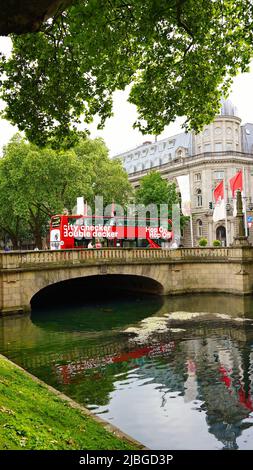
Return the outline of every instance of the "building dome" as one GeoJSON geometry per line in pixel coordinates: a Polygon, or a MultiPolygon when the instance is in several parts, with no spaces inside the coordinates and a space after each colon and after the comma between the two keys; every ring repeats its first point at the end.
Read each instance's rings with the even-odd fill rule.
{"type": "Polygon", "coordinates": [[[221,99],[221,104],[220,115],[225,116],[238,116],[238,112],[237,109],[233,103],[229,99],[223,100],[225,99],[221,99]]]}

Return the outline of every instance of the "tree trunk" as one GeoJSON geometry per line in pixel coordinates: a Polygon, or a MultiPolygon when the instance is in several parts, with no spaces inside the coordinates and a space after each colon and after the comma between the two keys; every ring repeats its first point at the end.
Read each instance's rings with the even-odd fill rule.
{"type": "Polygon", "coordinates": [[[41,250],[42,250],[42,237],[40,231],[38,227],[35,227],[34,234],[35,246],[41,250]]]}
{"type": "Polygon", "coordinates": [[[20,249],[19,244],[19,240],[16,236],[10,235],[11,240],[12,244],[13,250],[16,250],[20,249]]]}
{"type": "Polygon", "coordinates": [[[11,33],[20,34],[39,31],[44,21],[49,18],[54,16],[58,11],[68,7],[73,0],[21,0],[4,0],[1,4],[0,29],[0,35],[6,36],[11,33]]]}

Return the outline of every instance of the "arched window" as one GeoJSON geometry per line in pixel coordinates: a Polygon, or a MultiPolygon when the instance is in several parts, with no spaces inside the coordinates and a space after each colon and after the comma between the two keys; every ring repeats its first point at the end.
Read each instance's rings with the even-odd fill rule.
{"type": "Polygon", "coordinates": [[[201,189],[198,189],[196,193],[196,203],[197,207],[202,207],[202,193],[201,189]]]}
{"type": "Polygon", "coordinates": [[[198,219],[196,222],[197,228],[197,237],[202,237],[203,235],[203,225],[202,220],[198,219]]]}
{"type": "Polygon", "coordinates": [[[226,244],[226,230],[224,226],[218,226],[216,230],[216,239],[221,241],[222,246],[225,246],[226,244]]]}

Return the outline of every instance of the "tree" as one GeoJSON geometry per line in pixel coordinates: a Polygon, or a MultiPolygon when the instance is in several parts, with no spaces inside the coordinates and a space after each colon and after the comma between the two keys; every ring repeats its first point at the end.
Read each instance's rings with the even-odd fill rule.
{"type": "Polygon", "coordinates": [[[21,238],[21,230],[28,227],[38,248],[42,248],[42,237],[46,235],[48,221],[51,215],[61,212],[65,206],[73,207],[77,196],[88,191],[88,187],[82,176],[81,165],[73,151],[57,152],[47,148],[42,150],[26,142],[19,136],[15,136],[5,148],[3,157],[0,161],[0,224],[3,230],[8,233],[16,249],[17,242],[21,238]]]}
{"type": "MultiPolygon", "coordinates": [[[[143,204],[147,206],[150,204],[156,204],[158,207],[158,215],[159,213],[159,208],[160,204],[168,204],[168,212],[169,218],[172,218],[172,205],[180,202],[180,197],[176,190],[176,186],[175,182],[168,182],[167,180],[163,179],[160,173],[152,171],[140,179],[140,185],[136,192],[136,202],[143,204]]],[[[183,227],[188,219],[187,217],[181,216],[180,222],[182,227],[183,227]]]]}
{"type": "Polygon", "coordinates": [[[66,206],[70,211],[75,207],[77,196],[84,196],[86,200],[92,204],[95,195],[103,195],[105,204],[113,202],[126,203],[128,195],[131,194],[131,187],[126,174],[119,162],[111,161],[108,156],[108,151],[101,139],[91,140],[81,140],[74,150],[56,151],[50,148],[41,149],[32,144],[26,142],[20,135],[16,135],[4,149],[4,154],[0,162],[0,230],[5,233],[11,238],[14,248],[18,247],[19,242],[30,235],[34,240],[38,248],[42,248],[42,238],[47,234],[49,218],[54,214],[61,213],[66,206]]]}
{"type": "Polygon", "coordinates": [[[13,56],[8,60],[2,59],[1,71],[5,74],[2,83],[2,96],[7,104],[5,115],[10,121],[26,132],[28,138],[40,145],[50,142],[56,144],[73,144],[78,138],[77,130],[81,120],[88,124],[96,113],[100,115],[101,126],[112,113],[112,93],[117,89],[123,89],[131,83],[130,101],[137,106],[139,118],[135,124],[143,133],[160,134],[164,127],[178,116],[187,116],[185,127],[198,131],[212,120],[219,110],[220,97],[227,94],[233,77],[240,72],[246,72],[252,55],[253,33],[253,6],[251,0],[131,0],[73,0],[69,8],[56,14],[53,19],[44,22],[39,32],[13,37],[13,56]]]}
{"type": "Polygon", "coordinates": [[[176,191],[176,183],[170,183],[166,180],[162,178],[161,174],[158,172],[152,171],[140,179],[140,185],[136,192],[136,202],[144,204],[146,206],[150,204],[154,204],[158,205],[163,204],[169,204],[171,209],[173,203],[178,203],[179,201],[178,195],[176,191]]]}
{"type": "Polygon", "coordinates": [[[104,206],[105,206],[114,202],[124,206],[129,200],[132,194],[132,187],[128,180],[127,172],[123,169],[121,161],[117,160],[111,160],[109,157],[108,151],[102,139],[98,138],[93,140],[89,139],[80,139],[78,145],[73,149],[76,154],[81,165],[84,176],[89,179],[89,183],[91,188],[90,194],[86,198],[88,202],[92,205],[96,196],[103,196],[104,206]]]}
{"type": "Polygon", "coordinates": [[[20,249],[22,242],[25,243],[33,239],[32,234],[29,226],[27,222],[17,215],[13,215],[10,211],[9,204],[0,197],[0,205],[1,203],[0,212],[0,241],[6,245],[7,241],[11,240],[12,246],[14,250],[20,249]]]}
{"type": "MultiPolygon", "coordinates": [[[[13,249],[18,249],[21,242],[29,239],[32,235],[27,219],[20,213],[16,212],[13,206],[14,202],[13,199],[17,193],[18,189],[12,182],[14,168],[10,168],[9,162],[1,158],[0,163],[0,230],[1,232],[0,239],[5,240],[7,236],[12,242],[13,249]],[[10,182],[8,181],[8,177],[10,177],[10,182]]],[[[15,135],[12,140],[10,146],[15,147],[22,141],[19,135],[15,135]]],[[[3,152],[5,153],[7,149],[3,152]]]]}
{"type": "Polygon", "coordinates": [[[0,36],[12,33],[21,34],[27,32],[37,31],[45,20],[50,17],[57,14],[57,12],[61,11],[73,0],[39,0],[21,0],[5,0],[1,5],[0,28],[0,36]]]}

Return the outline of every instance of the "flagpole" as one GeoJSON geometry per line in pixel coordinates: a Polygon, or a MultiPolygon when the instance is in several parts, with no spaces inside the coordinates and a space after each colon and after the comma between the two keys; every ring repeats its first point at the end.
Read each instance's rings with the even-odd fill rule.
{"type": "Polygon", "coordinates": [[[246,238],[248,236],[247,221],[247,209],[246,188],[246,179],[245,168],[243,165],[243,183],[244,201],[245,202],[244,207],[245,211],[244,212],[244,218],[245,230],[245,234],[246,238]]]}
{"type": "Polygon", "coordinates": [[[189,172],[189,188],[190,204],[190,228],[191,238],[191,242],[192,248],[194,247],[193,230],[193,226],[192,209],[191,196],[192,178],[191,174],[189,172]]]}
{"type": "Polygon", "coordinates": [[[192,248],[194,247],[193,238],[193,224],[192,213],[190,216],[190,224],[191,240],[192,248]]]}
{"type": "Polygon", "coordinates": [[[228,189],[227,187],[225,177],[224,178],[223,182],[224,186],[224,196],[225,214],[225,220],[226,238],[226,246],[229,246],[229,239],[228,228],[227,211],[227,199],[228,201],[227,194],[228,189]]]}
{"type": "Polygon", "coordinates": [[[176,177],[179,188],[181,195],[181,207],[183,215],[191,217],[190,218],[190,223],[191,243],[192,247],[194,247],[193,234],[193,223],[192,214],[191,193],[191,183],[190,185],[191,175],[189,174],[185,175],[181,175],[176,177]]]}

